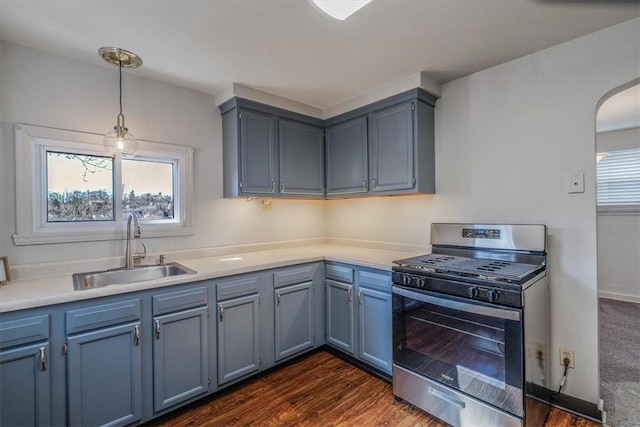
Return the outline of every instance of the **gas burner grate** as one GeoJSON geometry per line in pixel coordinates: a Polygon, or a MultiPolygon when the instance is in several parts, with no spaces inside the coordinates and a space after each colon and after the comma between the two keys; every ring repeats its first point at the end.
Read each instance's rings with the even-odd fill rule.
{"type": "Polygon", "coordinates": [[[508,261],[497,260],[478,258],[471,258],[431,254],[397,261],[394,262],[401,267],[413,268],[413,269],[437,272],[442,273],[456,273],[511,280],[520,280],[540,269],[542,265],[527,264],[508,261]]]}

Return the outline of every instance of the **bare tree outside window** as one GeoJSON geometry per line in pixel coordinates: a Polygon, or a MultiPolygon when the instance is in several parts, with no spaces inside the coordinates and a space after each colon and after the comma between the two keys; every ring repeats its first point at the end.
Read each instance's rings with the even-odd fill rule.
{"type": "Polygon", "coordinates": [[[46,156],[47,162],[47,222],[114,221],[113,187],[113,159],[109,157],[94,156],[69,153],[53,152],[48,151],[46,156]]]}

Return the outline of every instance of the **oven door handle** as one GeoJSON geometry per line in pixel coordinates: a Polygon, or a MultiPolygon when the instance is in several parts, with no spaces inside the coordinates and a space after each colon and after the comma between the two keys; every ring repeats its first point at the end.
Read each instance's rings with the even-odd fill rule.
{"type": "Polygon", "coordinates": [[[521,314],[519,310],[512,310],[493,307],[489,307],[484,305],[467,303],[460,301],[453,300],[424,293],[416,292],[395,286],[392,286],[392,293],[423,302],[460,311],[470,313],[508,320],[517,321],[521,321],[521,314]]]}

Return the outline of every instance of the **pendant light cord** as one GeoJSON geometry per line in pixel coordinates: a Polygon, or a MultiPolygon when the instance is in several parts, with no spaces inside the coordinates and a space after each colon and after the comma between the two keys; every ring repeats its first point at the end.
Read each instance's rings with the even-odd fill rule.
{"type": "Polygon", "coordinates": [[[119,67],[119,99],[120,115],[122,115],[122,109],[123,111],[122,104],[122,62],[119,58],[119,63],[118,61],[119,67]]]}

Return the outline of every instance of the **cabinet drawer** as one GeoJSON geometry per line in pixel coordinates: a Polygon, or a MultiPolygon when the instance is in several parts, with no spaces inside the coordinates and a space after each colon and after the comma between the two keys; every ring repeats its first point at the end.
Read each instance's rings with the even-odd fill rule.
{"type": "Polygon", "coordinates": [[[280,271],[274,272],[274,287],[278,288],[279,287],[296,284],[312,281],[315,268],[315,265],[305,265],[307,266],[295,267],[280,271]]]}
{"type": "Polygon", "coordinates": [[[12,321],[4,322],[0,324],[0,349],[3,349],[19,345],[40,341],[47,340],[49,336],[49,315],[43,315],[12,321]]]}
{"type": "Polygon", "coordinates": [[[66,312],[66,330],[67,334],[71,334],[110,326],[139,320],[141,316],[140,299],[136,299],[115,303],[99,305],[81,309],[66,312]]]}
{"type": "Polygon", "coordinates": [[[351,268],[333,265],[326,265],[326,278],[339,281],[345,283],[354,284],[354,272],[351,268]]]}
{"type": "Polygon", "coordinates": [[[378,290],[385,292],[391,292],[391,277],[390,273],[374,273],[363,271],[359,272],[359,286],[367,287],[368,288],[378,290]]]}
{"type": "Polygon", "coordinates": [[[248,276],[220,282],[216,286],[216,296],[218,301],[224,300],[251,294],[258,293],[259,287],[259,276],[248,276]]]}
{"type": "Polygon", "coordinates": [[[153,297],[153,315],[159,315],[200,306],[207,304],[207,288],[205,287],[192,288],[194,289],[183,290],[157,295],[153,297]]]}

